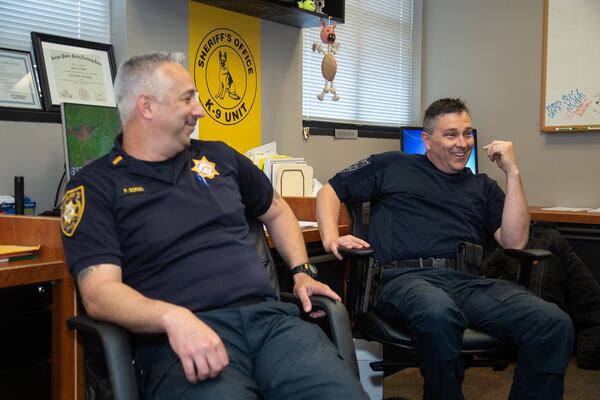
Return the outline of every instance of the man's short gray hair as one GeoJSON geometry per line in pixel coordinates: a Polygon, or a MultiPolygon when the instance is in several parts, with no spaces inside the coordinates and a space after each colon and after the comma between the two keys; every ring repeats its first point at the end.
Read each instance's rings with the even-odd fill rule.
{"type": "Polygon", "coordinates": [[[124,127],[133,114],[136,104],[137,97],[142,91],[146,91],[158,98],[161,101],[165,92],[162,89],[163,82],[156,74],[157,69],[162,65],[166,63],[178,63],[183,65],[185,61],[185,56],[181,53],[155,52],[132,57],[121,65],[117,74],[114,85],[115,96],[119,111],[121,122],[124,127]]]}

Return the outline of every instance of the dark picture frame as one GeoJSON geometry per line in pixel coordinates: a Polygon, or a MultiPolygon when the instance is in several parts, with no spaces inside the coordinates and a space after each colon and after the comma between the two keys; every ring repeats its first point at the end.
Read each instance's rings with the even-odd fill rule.
{"type": "Polygon", "coordinates": [[[6,110],[42,110],[42,101],[38,89],[32,56],[30,52],[20,50],[4,48],[0,48],[0,108],[6,110]]]}
{"type": "Polygon", "coordinates": [[[113,84],[116,73],[116,68],[113,45],[33,32],[31,34],[45,110],[59,112],[61,102],[107,106],[116,106],[114,95],[113,84]]]}

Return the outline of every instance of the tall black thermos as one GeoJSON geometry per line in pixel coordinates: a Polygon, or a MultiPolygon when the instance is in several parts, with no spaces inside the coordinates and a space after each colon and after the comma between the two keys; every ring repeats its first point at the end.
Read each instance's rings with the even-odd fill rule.
{"type": "Polygon", "coordinates": [[[20,215],[24,215],[24,177],[20,176],[14,176],[14,186],[15,208],[15,213],[20,215]]]}

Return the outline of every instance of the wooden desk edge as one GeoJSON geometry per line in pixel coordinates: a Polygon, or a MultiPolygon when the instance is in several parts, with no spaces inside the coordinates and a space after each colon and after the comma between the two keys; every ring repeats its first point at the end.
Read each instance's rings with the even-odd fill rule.
{"type": "MultiPolygon", "coordinates": [[[[305,244],[320,242],[321,240],[318,228],[306,228],[301,230],[305,244]]],[[[340,235],[345,235],[349,234],[349,225],[339,225],[340,235]]],[[[273,245],[272,239],[267,232],[267,237],[270,248],[274,248],[274,243],[273,245]]]]}
{"type": "Polygon", "coordinates": [[[600,224],[600,213],[564,211],[544,210],[542,206],[530,206],[529,209],[530,215],[530,219],[534,221],[542,221],[566,223],[581,224],[586,224],[591,225],[600,224]]]}

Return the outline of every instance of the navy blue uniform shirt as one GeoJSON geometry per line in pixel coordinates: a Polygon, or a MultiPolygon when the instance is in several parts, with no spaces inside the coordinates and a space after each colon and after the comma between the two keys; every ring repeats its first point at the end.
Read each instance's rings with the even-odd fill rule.
{"type": "Polygon", "coordinates": [[[437,169],[425,155],[410,155],[397,151],[373,155],[336,174],[329,182],[342,202],[352,203],[371,201],[369,241],[374,249],[376,257],[382,261],[409,259],[421,257],[455,257],[457,241],[463,240],[481,244],[486,236],[492,234],[500,227],[504,194],[495,181],[483,174],[475,175],[467,168],[456,174],[447,174],[437,169]]]}
{"type": "Polygon", "coordinates": [[[103,263],[114,264],[122,268],[123,281],[149,298],[162,300],[186,307],[195,312],[218,308],[245,297],[275,297],[267,275],[249,238],[245,214],[259,216],[265,213],[272,203],[273,189],[266,176],[245,157],[222,142],[192,141],[190,147],[173,158],[173,179],[157,173],[150,165],[128,156],[122,148],[120,135],[111,153],[86,167],[69,182],[63,202],[63,240],[70,271],[75,276],[86,267],[103,263]]]}

